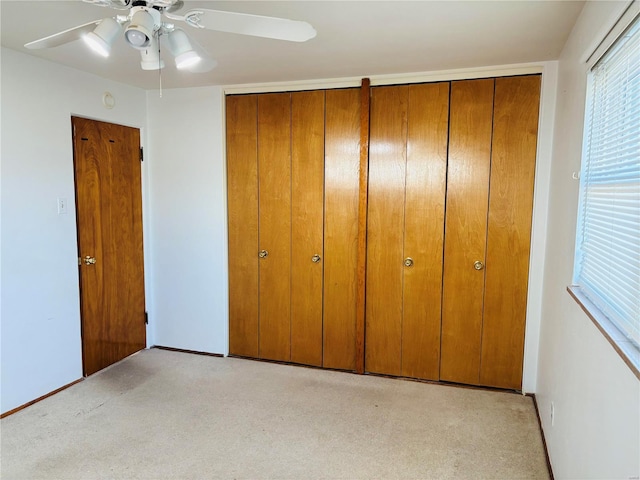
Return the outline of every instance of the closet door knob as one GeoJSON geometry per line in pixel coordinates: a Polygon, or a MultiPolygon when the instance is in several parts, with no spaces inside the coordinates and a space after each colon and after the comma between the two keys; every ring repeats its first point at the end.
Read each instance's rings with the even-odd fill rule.
{"type": "Polygon", "coordinates": [[[313,263],[317,263],[320,262],[321,258],[322,257],[318,254],[314,254],[311,259],[313,263]]]}
{"type": "Polygon", "coordinates": [[[260,259],[261,258],[266,258],[268,255],[268,251],[266,250],[261,250],[258,255],[260,259]]]}
{"type": "Polygon", "coordinates": [[[410,267],[413,266],[414,262],[412,258],[408,257],[404,260],[404,264],[406,267],[410,267]]]}
{"type": "Polygon", "coordinates": [[[479,261],[476,261],[474,264],[474,268],[479,271],[480,269],[481,271],[484,267],[484,266],[483,262],[479,261]]]}

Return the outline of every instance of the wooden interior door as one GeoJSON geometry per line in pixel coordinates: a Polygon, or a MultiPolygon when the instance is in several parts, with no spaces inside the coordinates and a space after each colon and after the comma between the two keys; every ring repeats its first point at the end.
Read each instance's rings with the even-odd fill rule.
{"type": "Polygon", "coordinates": [[[80,279],[83,359],[84,375],[90,375],[146,347],[146,340],[143,254],[140,138],[138,129],[75,117],[72,117],[74,152],[78,246],[81,260],[79,268],[80,279]]]}
{"type": "Polygon", "coordinates": [[[371,98],[367,243],[365,359],[365,371],[393,375],[401,375],[402,333],[403,264],[404,234],[407,125],[409,86],[373,88],[371,98]]]}
{"type": "Polygon", "coordinates": [[[367,278],[366,371],[435,380],[439,377],[442,271],[449,104],[449,82],[431,84],[375,88],[372,93],[370,147],[367,278]]]}
{"type": "Polygon", "coordinates": [[[291,362],[321,366],[323,359],[322,341],[323,329],[323,277],[324,179],[324,134],[325,92],[321,90],[291,93],[291,96],[291,258],[291,362]]]}
{"type": "Polygon", "coordinates": [[[323,366],[327,368],[354,370],[356,365],[356,309],[359,178],[360,134],[360,89],[326,90],[325,137],[325,167],[324,288],[323,366]]]}
{"type": "Polygon", "coordinates": [[[479,384],[485,275],[487,221],[491,150],[494,86],[494,79],[451,82],[448,175],[446,205],[441,352],[440,380],[471,384],[479,384]]]}
{"type": "Polygon", "coordinates": [[[262,253],[259,263],[259,357],[272,360],[289,361],[291,357],[291,149],[291,95],[286,93],[258,95],[258,150],[259,248],[262,253]]]}
{"type": "Polygon", "coordinates": [[[350,370],[355,369],[356,287],[360,129],[360,89],[339,89],[276,94],[238,95],[227,96],[226,102],[229,245],[229,272],[230,354],[280,360],[350,370]],[[261,248],[267,252],[263,259],[257,257],[261,248]]]}
{"type": "Polygon", "coordinates": [[[487,245],[480,384],[512,389],[521,389],[522,376],[531,230],[540,90],[540,75],[499,78],[495,81],[495,94],[487,245]]]}
{"type": "Polygon", "coordinates": [[[439,380],[443,249],[449,113],[449,82],[408,86],[408,99],[407,163],[406,167],[404,233],[404,257],[411,260],[411,265],[403,268],[402,364],[401,376],[434,380],[439,380]]]}
{"type": "Polygon", "coordinates": [[[258,173],[257,144],[257,96],[253,95],[226,96],[226,135],[227,157],[229,288],[229,350],[231,354],[252,357],[258,357],[258,227],[258,173]]]}

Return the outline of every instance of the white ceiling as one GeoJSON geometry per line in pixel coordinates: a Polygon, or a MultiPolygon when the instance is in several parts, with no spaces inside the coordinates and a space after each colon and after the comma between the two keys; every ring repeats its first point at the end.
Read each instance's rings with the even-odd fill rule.
{"type": "MultiPolygon", "coordinates": [[[[176,70],[170,57],[165,59],[167,66],[162,73],[163,88],[271,82],[430,71],[551,60],[557,58],[583,6],[583,1],[321,1],[185,1],[184,11],[193,7],[201,7],[303,20],[312,24],[318,32],[317,37],[305,43],[294,43],[184,27],[187,32],[199,41],[218,62],[217,68],[207,73],[187,73],[176,70]]],[[[158,72],[141,71],[139,53],[126,45],[122,38],[117,41],[109,58],[104,59],[89,52],[81,40],[48,50],[27,50],[22,46],[28,42],[91,21],[114,15],[119,12],[80,1],[17,1],[1,0],[1,45],[107,78],[146,89],[158,89],[158,72]]]]}

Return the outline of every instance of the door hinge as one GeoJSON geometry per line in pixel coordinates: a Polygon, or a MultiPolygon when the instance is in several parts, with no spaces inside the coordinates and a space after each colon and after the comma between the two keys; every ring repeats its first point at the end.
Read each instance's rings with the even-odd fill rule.
{"type": "Polygon", "coordinates": [[[140,160],[141,162],[144,161],[143,151],[143,147],[140,147],[140,160]]]}
{"type": "Polygon", "coordinates": [[[144,314],[145,324],[148,324],[149,323],[148,318],[148,314],[145,310],[144,314]]]}

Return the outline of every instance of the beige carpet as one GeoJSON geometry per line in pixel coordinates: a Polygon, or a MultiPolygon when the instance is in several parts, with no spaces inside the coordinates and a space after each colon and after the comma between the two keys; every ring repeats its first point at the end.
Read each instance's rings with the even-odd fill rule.
{"type": "Polygon", "coordinates": [[[1,476],[5,479],[65,479],[140,478],[213,479],[488,479],[549,478],[532,399],[517,394],[493,392],[273,364],[240,359],[210,357],[152,349],[133,356],[60,393],[1,420],[1,476]]]}

